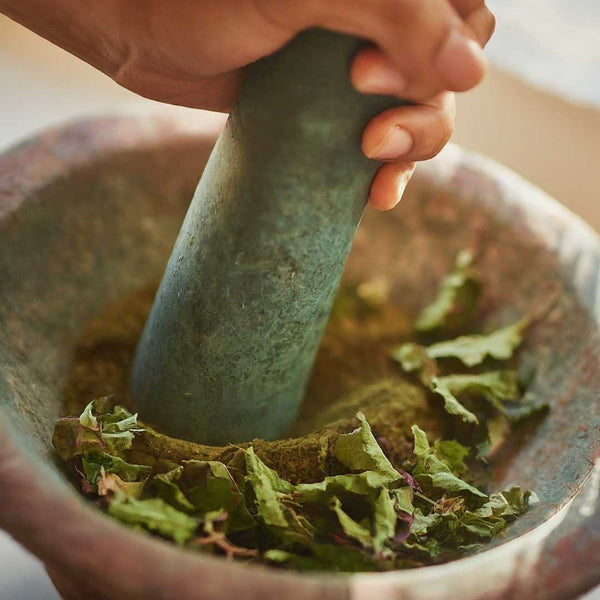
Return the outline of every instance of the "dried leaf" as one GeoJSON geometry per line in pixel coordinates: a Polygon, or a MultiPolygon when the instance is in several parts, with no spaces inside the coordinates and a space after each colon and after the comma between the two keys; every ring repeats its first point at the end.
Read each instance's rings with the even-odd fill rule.
{"type": "Polygon", "coordinates": [[[476,415],[467,409],[455,396],[445,381],[444,380],[448,378],[440,378],[434,377],[431,381],[431,390],[436,394],[440,395],[444,400],[444,409],[450,414],[458,416],[465,422],[474,424],[478,424],[479,420],[476,415]]]}
{"type": "Polygon", "coordinates": [[[364,471],[363,473],[331,476],[326,478],[321,482],[306,484],[299,484],[296,486],[292,496],[295,501],[301,503],[316,503],[325,502],[328,498],[345,493],[351,493],[366,496],[372,495],[382,488],[390,484],[391,481],[389,477],[373,471],[364,471]]]}
{"type": "Polygon", "coordinates": [[[418,316],[415,323],[416,330],[422,332],[428,332],[444,328],[455,330],[461,326],[472,317],[479,300],[481,289],[479,278],[472,268],[474,258],[472,253],[468,250],[463,250],[457,256],[454,268],[442,281],[439,285],[437,295],[433,302],[425,307],[418,316]]]}
{"type": "MultiPolygon", "coordinates": [[[[396,511],[397,502],[392,497],[389,490],[384,487],[375,498],[373,502],[373,527],[374,531],[372,539],[375,552],[382,552],[384,548],[390,541],[394,539],[396,531],[396,524],[398,519],[396,511]]],[[[411,488],[402,488],[406,490],[411,488]]]]}
{"type": "Polygon", "coordinates": [[[341,501],[336,497],[332,497],[329,501],[328,505],[336,515],[345,534],[349,537],[357,541],[365,548],[373,548],[374,542],[370,530],[357,522],[353,519],[343,510],[341,501]]]}
{"type": "Polygon", "coordinates": [[[97,492],[99,496],[110,496],[114,494],[120,493],[129,498],[139,499],[144,489],[145,483],[143,482],[128,482],[124,481],[117,475],[113,473],[107,474],[102,468],[100,476],[97,482],[97,492]]]}
{"type": "Polygon", "coordinates": [[[486,494],[466,482],[454,474],[451,470],[450,466],[435,453],[431,448],[426,435],[418,426],[414,425],[412,429],[415,441],[415,446],[414,451],[417,458],[417,463],[413,471],[413,473],[420,485],[436,487],[446,491],[455,492],[468,492],[476,497],[487,498],[486,494]]]}
{"type": "Polygon", "coordinates": [[[192,537],[199,525],[200,521],[174,508],[159,498],[155,498],[144,500],[137,500],[117,495],[108,508],[109,514],[126,524],[136,528],[144,529],[174,540],[178,544],[182,545],[192,537]]]}
{"type": "Polygon", "coordinates": [[[412,516],[414,512],[413,497],[413,490],[407,486],[406,487],[402,487],[391,490],[390,493],[393,499],[395,510],[412,516]]]}
{"type": "Polygon", "coordinates": [[[420,379],[424,385],[428,385],[437,372],[437,366],[435,360],[430,358],[425,347],[415,343],[410,342],[404,344],[393,350],[390,355],[392,359],[399,363],[404,371],[408,373],[418,372],[420,379]]]}
{"type": "Polygon", "coordinates": [[[478,335],[462,336],[455,339],[436,343],[426,348],[427,355],[432,359],[445,358],[456,358],[462,361],[466,366],[471,367],[482,363],[487,356],[499,360],[506,360],[512,357],[514,350],[520,346],[523,340],[524,333],[530,322],[528,318],[524,318],[487,335],[478,335]]]}
{"type": "Polygon", "coordinates": [[[470,455],[470,449],[455,440],[436,440],[433,446],[433,450],[436,456],[440,458],[450,469],[455,474],[459,476],[468,473],[468,468],[464,461],[470,455]]]}
{"type": "Polygon", "coordinates": [[[119,457],[105,453],[87,453],[82,459],[82,467],[87,480],[92,484],[96,484],[99,478],[102,468],[107,473],[112,473],[116,475],[126,482],[135,482],[144,480],[150,476],[152,470],[149,466],[132,464],[125,461],[119,457]]]}
{"type": "Polygon", "coordinates": [[[246,463],[247,471],[246,480],[252,489],[256,500],[257,510],[256,517],[278,537],[287,543],[294,543],[307,544],[312,542],[314,530],[308,519],[298,514],[285,500],[291,501],[291,494],[294,489],[293,485],[279,477],[276,472],[265,465],[250,446],[246,451],[246,463]]]}
{"type": "Polygon", "coordinates": [[[82,413],[79,418],[79,421],[82,427],[95,431],[99,431],[99,426],[98,421],[93,412],[94,400],[87,405],[82,413]]]}
{"type": "Polygon", "coordinates": [[[398,479],[399,474],[387,458],[372,433],[370,426],[363,414],[359,412],[357,416],[360,422],[360,427],[348,434],[343,434],[338,437],[334,450],[334,454],[338,461],[350,469],[356,471],[373,471],[392,480],[398,479]]]}
{"type": "Polygon", "coordinates": [[[225,465],[217,461],[207,461],[192,460],[184,461],[182,477],[185,481],[185,490],[186,496],[196,509],[203,513],[223,509],[227,511],[229,515],[227,530],[231,532],[242,531],[253,528],[256,524],[246,505],[244,498],[231,474],[225,465]]]}
{"type": "Polygon", "coordinates": [[[516,371],[508,370],[506,371],[496,371],[474,374],[462,374],[440,377],[436,380],[453,394],[457,395],[466,394],[483,397],[488,400],[493,407],[503,412],[505,411],[505,402],[514,402],[520,397],[520,391],[516,371]]]}
{"type": "Polygon", "coordinates": [[[156,475],[150,482],[150,488],[155,492],[156,496],[160,498],[172,506],[179,510],[187,513],[191,513],[195,511],[195,506],[187,498],[177,483],[180,479],[184,468],[180,466],[166,473],[156,475]]]}

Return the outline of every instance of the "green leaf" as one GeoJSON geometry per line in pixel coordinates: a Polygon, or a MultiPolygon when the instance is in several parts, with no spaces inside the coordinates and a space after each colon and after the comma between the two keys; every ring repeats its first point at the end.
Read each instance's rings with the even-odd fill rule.
{"type": "Polygon", "coordinates": [[[413,495],[413,490],[408,486],[392,489],[390,493],[393,499],[395,509],[410,515],[414,514],[413,495]]]}
{"type": "Polygon", "coordinates": [[[181,511],[188,513],[194,512],[195,506],[187,498],[177,483],[180,479],[184,467],[180,466],[166,473],[157,475],[153,477],[150,483],[150,487],[154,490],[157,496],[172,506],[181,511]]]}
{"type": "Polygon", "coordinates": [[[291,494],[294,489],[293,485],[279,477],[277,473],[265,465],[250,446],[246,451],[246,465],[247,471],[246,480],[254,492],[257,506],[257,518],[268,527],[278,537],[288,543],[295,543],[306,544],[312,542],[314,529],[308,520],[294,511],[292,507],[286,504],[285,500],[291,501],[291,494]]]}
{"type": "Polygon", "coordinates": [[[481,288],[479,280],[471,268],[474,258],[470,250],[463,250],[458,255],[453,269],[439,285],[437,295],[433,302],[425,307],[418,316],[415,323],[416,331],[427,332],[443,328],[450,328],[455,329],[471,318],[477,306],[479,300],[481,288]]]}
{"type": "Polygon", "coordinates": [[[230,510],[241,500],[241,496],[233,479],[226,466],[218,461],[208,461],[190,460],[183,463],[184,478],[186,482],[186,495],[195,507],[204,513],[222,508],[230,510]]]}
{"type": "Polygon", "coordinates": [[[222,462],[214,461],[188,460],[183,463],[182,479],[186,482],[185,492],[186,496],[196,509],[202,512],[216,511],[222,508],[226,510],[229,514],[227,530],[231,532],[247,530],[255,526],[256,524],[245,503],[244,497],[228,469],[222,462]]]}
{"type": "Polygon", "coordinates": [[[293,490],[292,484],[280,478],[276,472],[265,465],[255,453],[251,445],[246,451],[247,480],[255,494],[259,516],[265,524],[283,528],[287,527],[288,523],[282,501],[282,496],[291,494],[293,490]]]}
{"type": "Polygon", "coordinates": [[[101,416],[100,419],[102,425],[101,432],[101,437],[107,446],[109,452],[115,454],[131,448],[134,437],[134,433],[144,431],[139,426],[137,422],[137,414],[132,414],[123,407],[116,405],[112,412],[101,416]]]}
{"type": "Polygon", "coordinates": [[[445,463],[454,474],[461,475],[468,473],[468,468],[464,461],[470,453],[470,449],[455,440],[435,440],[433,450],[436,456],[445,463]]]}
{"type": "Polygon", "coordinates": [[[331,570],[330,565],[313,556],[304,556],[280,549],[269,549],[262,556],[268,561],[280,564],[284,564],[290,569],[300,571],[326,571],[331,570]]]}
{"type": "Polygon", "coordinates": [[[468,533],[481,538],[492,538],[506,526],[506,521],[499,517],[492,515],[484,518],[475,512],[467,511],[460,517],[460,524],[468,533]]]}
{"type": "Polygon", "coordinates": [[[87,405],[82,413],[79,418],[80,424],[85,428],[96,431],[99,430],[99,426],[98,421],[94,414],[93,410],[94,406],[94,400],[87,405]]]}
{"type": "MultiPolygon", "coordinates": [[[[536,494],[530,491],[523,491],[519,486],[515,486],[498,494],[500,496],[505,500],[506,504],[505,508],[499,514],[506,517],[516,517],[521,515],[528,511],[530,505],[539,502],[539,500],[536,494]]],[[[493,496],[497,496],[495,493],[493,496]]]]}
{"type": "Polygon", "coordinates": [[[280,564],[285,564],[288,568],[300,571],[332,571],[346,573],[364,572],[376,570],[385,564],[381,560],[378,564],[363,551],[355,547],[320,543],[313,543],[310,547],[313,556],[305,556],[279,549],[271,549],[264,553],[265,559],[280,564]]]}
{"type": "Polygon", "coordinates": [[[112,414],[107,415],[102,418],[103,432],[110,433],[117,433],[129,431],[142,431],[137,422],[137,413],[132,414],[124,408],[117,405],[114,409],[112,414]]]}
{"type": "Polygon", "coordinates": [[[465,365],[470,367],[480,364],[489,356],[498,360],[505,360],[510,359],[515,349],[522,343],[524,333],[530,322],[528,318],[524,318],[516,322],[495,331],[488,335],[478,335],[462,336],[452,340],[439,342],[426,348],[427,356],[434,359],[441,358],[456,358],[462,361],[465,365]]]}
{"type": "Polygon", "coordinates": [[[328,505],[330,508],[336,515],[343,530],[346,535],[358,541],[364,548],[373,548],[374,542],[370,530],[358,523],[353,519],[343,510],[341,502],[337,497],[332,497],[329,501],[328,505]]]}
{"type": "Polygon", "coordinates": [[[432,528],[440,519],[440,515],[435,513],[424,514],[421,509],[417,508],[414,512],[414,518],[410,530],[412,536],[423,536],[427,534],[430,528],[432,528]]]}
{"type": "Polygon", "coordinates": [[[478,424],[479,420],[476,415],[467,409],[455,396],[444,380],[445,378],[441,378],[433,377],[430,386],[432,391],[440,396],[444,399],[444,409],[450,414],[458,416],[465,422],[474,424],[478,424]]]}
{"type": "Polygon", "coordinates": [[[377,570],[385,565],[382,561],[376,562],[365,552],[357,548],[350,546],[319,543],[314,543],[309,547],[313,554],[327,566],[329,570],[348,573],[377,570]]]}
{"type": "Polygon", "coordinates": [[[134,435],[131,431],[122,431],[124,432],[112,433],[101,433],[101,437],[107,448],[108,452],[115,454],[130,449],[133,443],[134,435]]]}
{"type": "MultiPolygon", "coordinates": [[[[374,531],[373,538],[373,547],[376,552],[381,552],[386,544],[393,539],[395,535],[397,519],[396,506],[396,502],[392,497],[389,490],[384,488],[379,493],[375,498],[373,502],[373,527],[374,531]]],[[[411,488],[402,488],[406,490],[411,488]]]]}
{"type": "Polygon", "coordinates": [[[403,369],[406,373],[410,373],[421,370],[429,359],[426,349],[417,343],[407,342],[396,348],[391,352],[391,356],[396,362],[400,363],[403,369]]]}
{"type": "Polygon", "coordinates": [[[412,430],[415,442],[414,452],[417,458],[417,463],[413,471],[413,474],[421,486],[428,484],[446,491],[455,492],[468,492],[473,495],[482,498],[487,498],[487,495],[461,479],[453,473],[448,465],[441,459],[437,456],[430,446],[425,433],[417,425],[413,425],[412,430]]]}
{"type": "Polygon", "coordinates": [[[135,482],[146,479],[150,475],[152,470],[150,466],[132,464],[125,461],[117,456],[110,455],[105,453],[88,453],[82,457],[82,465],[86,478],[91,484],[95,485],[100,477],[101,470],[103,467],[106,473],[112,473],[118,475],[124,482],[135,482]]]}
{"type": "Polygon", "coordinates": [[[298,484],[295,488],[293,495],[294,501],[301,503],[317,503],[326,501],[328,498],[345,493],[351,493],[366,496],[372,495],[381,489],[389,485],[391,481],[389,477],[373,471],[365,471],[361,473],[332,476],[326,477],[323,481],[309,484],[298,484]]]}
{"type": "Polygon", "coordinates": [[[211,536],[217,533],[217,529],[216,524],[226,522],[228,515],[227,511],[222,508],[217,510],[207,512],[203,516],[203,528],[206,534],[211,536]]]}
{"type": "Polygon", "coordinates": [[[506,411],[505,410],[504,402],[514,402],[519,398],[520,394],[519,386],[516,371],[512,370],[494,371],[477,374],[465,374],[451,375],[438,378],[438,382],[440,382],[453,394],[459,395],[464,394],[469,394],[475,396],[480,396],[488,400],[493,407],[502,412],[506,411]]]}
{"type": "Polygon", "coordinates": [[[199,525],[200,521],[174,508],[159,498],[154,498],[145,500],[125,499],[121,496],[116,496],[109,506],[108,511],[111,515],[127,525],[157,533],[164,537],[172,539],[181,546],[192,537],[199,525]]]}
{"type": "Polygon", "coordinates": [[[113,473],[106,473],[103,469],[97,482],[97,492],[99,496],[108,496],[110,498],[115,494],[121,494],[127,498],[139,499],[144,492],[145,482],[125,482],[117,475],[113,473]]]}
{"type": "Polygon", "coordinates": [[[334,454],[338,461],[350,469],[356,471],[373,471],[387,477],[391,480],[399,479],[399,474],[387,458],[372,433],[370,426],[363,414],[359,412],[357,416],[360,422],[360,427],[348,434],[341,434],[338,438],[335,445],[334,454]]]}

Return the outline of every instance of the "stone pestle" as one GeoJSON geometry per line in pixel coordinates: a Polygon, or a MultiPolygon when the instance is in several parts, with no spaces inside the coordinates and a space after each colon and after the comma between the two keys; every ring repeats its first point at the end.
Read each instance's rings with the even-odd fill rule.
{"type": "Polygon", "coordinates": [[[279,52],[250,66],[237,102],[207,164],[174,247],[136,353],[132,369],[131,392],[142,418],[173,436],[215,445],[260,438],[273,439],[283,435],[297,414],[356,229],[360,221],[378,163],[364,157],[360,149],[361,132],[372,116],[398,103],[393,97],[359,95],[351,86],[348,74],[350,61],[362,42],[354,37],[314,29],[302,33],[279,52]]]}

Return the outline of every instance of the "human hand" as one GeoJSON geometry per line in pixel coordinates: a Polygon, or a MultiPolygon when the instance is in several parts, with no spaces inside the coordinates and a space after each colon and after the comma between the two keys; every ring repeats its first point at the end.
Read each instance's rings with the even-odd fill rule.
{"type": "Polygon", "coordinates": [[[0,0],[0,10],[105,72],[119,84],[143,96],[162,102],[219,111],[229,111],[237,96],[246,65],[279,49],[301,31],[314,26],[359,36],[373,43],[358,53],[351,66],[350,77],[357,91],[368,94],[387,94],[414,101],[412,106],[398,106],[376,116],[363,131],[362,150],[368,157],[384,161],[373,182],[370,195],[371,204],[382,210],[392,208],[399,200],[416,162],[433,157],[444,147],[452,133],[455,109],[453,92],[468,90],[481,80],[486,69],[482,49],[493,32],[494,18],[483,0],[308,0],[183,0],[174,3],[157,0],[107,0],[86,5],[84,12],[78,0],[0,0]]]}

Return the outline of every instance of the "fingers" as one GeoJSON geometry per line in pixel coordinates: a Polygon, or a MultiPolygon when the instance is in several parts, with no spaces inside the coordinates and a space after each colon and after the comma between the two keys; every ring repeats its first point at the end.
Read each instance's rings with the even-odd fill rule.
{"type": "Polygon", "coordinates": [[[362,150],[367,157],[382,161],[398,161],[409,162],[426,160],[438,154],[449,140],[453,131],[455,112],[454,94],[448,92],[444,92],[426,104],[406,106],[400,106],[384,111],[372,119],[365,129],[362,138],[362,150]]]}
{"type": "Polygon", "coordinates": [[[493,34],[495,27],[495,18],[493,14],[486,5],[484,0],[450,0],[453,6],[464,21],[474,33],[475,37],[482,47],[485,46],[493,34]]]}
{"type": "Polygon", "coordinates": [[[399,70],[392,60],[375,47],[368,46],[357,53],[352,62],[350,72],[350,80],[357,91],[367,94],[379,94],[396,96],[402,98],[408,84],[406,77],[399,70]]]}
{"type": "Polygon", "coordinates": [[[484,6],[479,9],[468,16],[465,21],[473,31],[482,47],[485,47],[491,38],[495,30],[496,22],[494,14],[485,6],[484,6]]]}
{"type": "Polygon", "coordinates": [[[308,0],[302,3],[292,2],[303,7],[304,15],[311,15],[309,25],[315,25],[354,34],[371,40],[385,53],[403,76],[405,81],[404,87],[396,92],[405,98],[419,100],[435,95],[443,90],[462,91],[474,86],[484,77],[486,61],[475,34],[463,20],[457,10],[446,0],[375,0],[368,2],[361,0],[308,0]]]}
{"type": "Polygon", "coordinates": [[[382,211],[389,210],[395,206],[399,202],[410,179],[415,169],[415,163],[390,163],[382,166],[378,171],[371,186],[369,201],[371,205],[377,209],[382,211]]]}
{"type": "Polygon", "coordinates": [[[368,125],[363,134],[362,149],[367,157],[387,162],[378,171],[371,186],[369,201],[371,205],[380,210],[389,210],[399,202],[415,167],[415,161],[425,160],[434,156],[443,149],[452,134],[455,108],[454,101],[454,94],[446,92],[427,105],[402,106],[388,110],[376,116],[368,125]]]}

